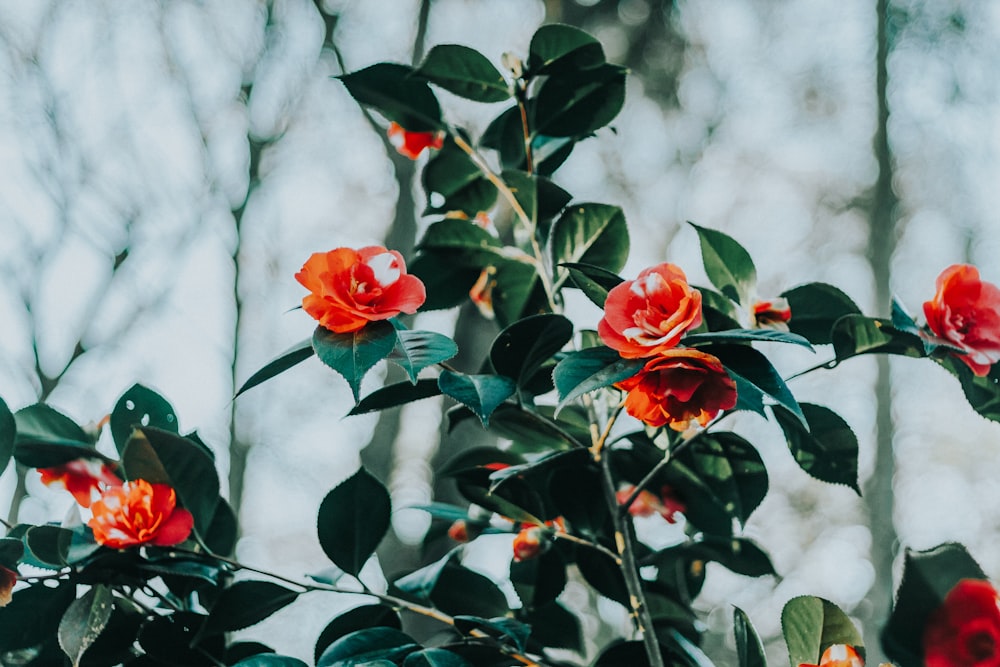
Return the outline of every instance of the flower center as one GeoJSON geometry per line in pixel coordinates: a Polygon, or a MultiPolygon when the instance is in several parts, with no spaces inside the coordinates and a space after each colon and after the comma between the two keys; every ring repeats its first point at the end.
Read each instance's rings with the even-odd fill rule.
{"type": "Polygon", "coordinates": [[[991,658],[995,656],[996,648],[995,640],[991,633],[985,630],[981,630],[971,634],[966,638],[965,647],[969,657],[977,662],[991,658]]]}

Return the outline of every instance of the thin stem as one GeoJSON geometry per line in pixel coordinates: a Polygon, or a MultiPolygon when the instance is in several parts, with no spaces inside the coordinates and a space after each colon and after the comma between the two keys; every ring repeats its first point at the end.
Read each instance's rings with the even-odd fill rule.
{"type": "Polygon", "coordinates": [[[832,369],[839,365],[839,359],[834,358],[798,372],[784,379],[785,383],[814,371],[824,369],[832,369]]]}
{"type": "Polygon", "coordinates": [[[515,89],[516,97],[520,115],[524,140],[524,146],[526,165],[526,171],[529,175],[533,174],[534,169],[530,130],[529,127],[526,103],[525,99],[526,95],[526,85],[523,80],[519,80],[515,89]]]}
{"type": "Polygon", "coordinates": [[[623,398],[614,409],[610,415],[605,425],[603,430],[599,436],[594,442],[592,452],[596,458],[599,458],[604,448],[612,428],[625,406],[625,401],[623,398]]]}
{"type": "Polygon", "coordinates": [[[621,559],[619,555],[602,545],[573,535],[562,531],[557,531],[554,535],[555,539],[560,539],[580,545],[600,552],[614,560],[617,565],[621,566],[621,559]]]}

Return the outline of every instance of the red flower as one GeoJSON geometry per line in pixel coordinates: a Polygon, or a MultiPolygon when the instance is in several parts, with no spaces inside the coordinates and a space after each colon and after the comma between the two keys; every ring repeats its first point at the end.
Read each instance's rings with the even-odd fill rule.
{"type": "Polygon", "coordinates": [[[996,590],[987,580],[965,579],[960,581],[952,588],[939,608],[929,617],[923,633],[923,647],[926,667],[1000,667],[1000,601],[996,590]]]}
{"type": "Polygon", "coordinates": [[[1000,287],[980,280],[978,270],[969,264],[949,266],[936,279],[936,294],[932,300],[924,303],[923,307],[928,326],[937,335],[966,352],[958,357],[978,376],[984,376],[988,374],[992,365],[1000,360],[1000,287]]]}
{"type": "Polygon", "coordinates": [[[93,500],[107,489],[111,487],[121,486],[122,481],[107,464],[98,459],[81,458],[53,467],[38,469],[43,484],[54,487],[63,488],[70,492],[81,506],[90,507],[93,500]]]}
{"type": "Polygon", "coordinates": [[[544,540],[546,529],[541,526],[534,525],[523,529],[515,536],[512,546],[514,560],[518,562],[537,557],[543,550],[546,543],[544,540]]]}
{"type": "Polygon", "coordinates": [[[457,542],[464,543],[468,542],[470,538],[468,528],[466,521],[460,519],[453,522],[449,527],[447,531],[448,537],[457,542]]]}
{"type": "Polygon", "coordinates": [[[0,566],[0,607],[4,607],[10,603],[12,599],[13,589],[17,581],[17,573],[1,565],[0,566]]]}
{"type": "MultiPolygon", "coordinates": [[[[639,493],[628,509],[630,515],[638,517],[647,517],[657,513],[661,515],[669,524],[677,523],[676,514],[686,512],[686,505],[674,496],[672,488],[668,485],[663,485],[659,497],[650,491],[645,489],[639,493]]],[[[619,504],[625,503],[635,490],[635,485],[628,485],[617,492],[616,497],[619,504]]]]}
{"type": "Polygon", "coordinates": [[[426,295],[423,283],[414,276],[407,274],[403,258],[399,253],[379,246],[370,246],[356,250],[349,248],[338,248],[325,253],[314,253],[294,277],[312,293],[303,298],[303,309],[327,329],[336,333],[346,333],[360,330],[370,321],[389,319],[403,312],[412,314],[424,303],[426,295]]]}
{"type": "Polygon", "coordinates": [[[626,358],[641,358],[650,357],[675,347],[685,332],[700,325],[702,320],[700,291],[690,287],[682,270],[673,264],[665,263],[643,270],[635,280],[622,283],[610,290],[604,306],[605,314],[598,326],[598,332],[603,342],[626,358]]]}
{"type": "Polygon", "coordinates": [[[822,655],[818,665],[802,663],[798,667],[864,667],[864,661],[855,649],[849,645],[841,644],[835,644],[828,647],[822,655]]]}
{"type": "Polygon", "coordinates": [[[628,392],[625,402],[625,408],[629,414],[654,427],[668,425],[675,430],[682,431],[688,428],[694,419],[703,427],[721,410],[732,408],[738,402],[735,382],[728,375],[718,358],[694,349],[683,348],[666,351],[649,361],[638,374],[614,385],[628,392]]]}
{"type": "Polygon", "coordinates": [[[396,122],[392,122],[389,127],[387,133],[389,140],[399,153],[412,160],[416,160],[423,151],[429,147],[439,151],[443,146],[443,134],[439,132],[412,132],[405,129],[396,122]]]}
{"type": "Polygon", "coordinates": [[[98,543],[112,548],[121,549],[148,543],[158,546],[169,546],[181,543],[189,537],[193,527],[193,517],[188,510],[177,507],[176,492],[168,485],[137,479],[107,490],[92,506],[93,517],[88,522],[98,543]]]}
{"type": "Polygon", "coordinates": [[[757,300],[752,304],[753,325],[757,328],[766,328],[781,331],[789,331],[788,323],[792,315],[788,301],[784,298],[777,297],[767,300],[757,300]]]}

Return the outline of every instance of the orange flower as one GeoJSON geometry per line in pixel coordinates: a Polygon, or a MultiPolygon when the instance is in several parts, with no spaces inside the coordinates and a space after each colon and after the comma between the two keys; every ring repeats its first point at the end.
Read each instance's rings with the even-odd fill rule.
{"type": "Polygon", "coordinates": [[[17,573],[1,565],[0,566],[0,607],[4,607],[10,603],[12,599],[13,589],[17,581],[17,573]]]}
{"type": "Polygon", "coordinates": [[[764,328],[787,332],[789,329],[788,324],[792,315],[790,307],[786,299],[779,297],[766,300],[757,300],[752,304],[753,325],[757,328],[764,328]]]}
{"type": "Polygon", "coordinates": [[[423,151],[429,147],[439,151],[443,146],[443,134],[439,132],[412,132],[405,129],[396,122],[392,122],[389,127],[387,133],[390,142],[399,153],[412,160],[416,160],[423,151]]]}
{"type": "Polygon", "coordinates": [[[493,289],[496,285],[496,281],[494,277],[496,273],[496,268],[491,266],[482,270],[480,276],[470,290],[469,295],[472,302],[477,308],[482,316],[488,319],[493,319],[495,316],[492,293],[493,289]]]}
{"type": "Polygon", "coordinates": [[[462,543],[468,542],[470,538],[468,528],[466,521],[460,519],[453,522],[449,527],[447,531],[448,537],[457,542],[462,543]]]}
{"type": "Polygon", "coordinates": [[[110,487],[121,486],[122,481],[105,462],[98,459],[81,458],[53,467],[38,469],[43,484],[53,487],[63,488],[71,493],[79,504],[84,507],[90,507],[93,500],[110,487]]]}
{"type": "Polygon", "coordinates": [[[864,661],[856,650],[851,646],[844,644],[835,644],[828,647],[821,656],[820,664],[816,665],[801,663],[798,667],[864,667],[864,661]]]}
{"type": "Polygon", "coordinates": [[[733,407],[737,401],[736,385],[727,373],[718,358],[694,349],[682,348],[667,351],[649,361],[638,374],[614,385],[628,392],[625,402],[625,408],[629,414],[654,427],[668,425],[675,430],[685,431],[694,419],[704,427],[719,411],[733,407]]]}
{"type": "Polygon", "coordinates": [[[294,277],[312,293],[303,298],[303,309],[327,329],[336,333],[347,333],[360,330],[370,321],[389,319],[403,313],[413,314],[427,298],[424,286],[420,279],[406,273],[405,261],[398,252],[378,246],[370,246],[356,250],[349,248],[338,248],[325,253],[314,253],[294,277]]]}
{"type": "Polygon", "coordinates": [[[93,517],[88,522],[98,543],[112,548],[121,549],[148,543],[158,546],[171,546],[182,542],[187,539],[193,529],[193,517],[188,510],[177,507],[176,492],[168,485],[136,479],[117,487],[109,488],[92,506],[93,517]]]}
{"type": "Polygon", "coordinates": [[[519,562],[537,557],[543,550],[546,543],[544,540],[546,529],[541,526],[534,525],[523,529],[515,536],[512,546],[514,560],[519,562]]]}
{"type": "Polygon", "coordinates": [[[665,263],[643,270],[635,280],[622,283],[610,290],[604,306],[605,314],[598,326],[598,332],[603,342],[626,358],[642,358],[654,356],[675,347],[685,332],[700,325],[702,319],[700,291],[690,287],[682,270],[673,264],[665,263]]]}
{"type": "MultiPolygon", "coordinates": [[[[675,496],[672,489],[668,484],[661,487],[661,492],[659,497],[650,491],[645,489],[640,492],[629,507],[628,512],[634,517],[647,517],[659,513],[669,524],[677,523],[676,514],[686,512],[686,505],[675,496]]],[[[622,504],[627,501],[634,491],[635,485],[629,485],[616,492],[617,503],[622,504]]]]}
{"type": "Polygon", "coordinates": [[[992,365],[1000,360],[1000,287],[980,280],[978,271],[974,266],[963,264],[948,267],[936,279],[937,290],[933,299],[923,304],[924,313],[929,327],[933,333],[966,352],[958,357],[978,376],[987,376],[992,365]]]}
{"type": "Polygon", "coordinates": [[[1000,599],[995,588],[987,580],[965,579],[958,582],[950,591],[939,608],[929,617],[923,633],[923,648],[926,667],[1000,667],[1000,599]]]}

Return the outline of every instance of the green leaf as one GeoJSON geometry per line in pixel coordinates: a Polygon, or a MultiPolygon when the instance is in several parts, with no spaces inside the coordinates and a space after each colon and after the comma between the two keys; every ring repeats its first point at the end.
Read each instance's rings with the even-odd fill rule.
{"type": "Polygon", "coordinates": [[[366,373],[380,361],[389,356],[395,347],[398,335],[392,324],[386,321],[373,321],[357,332],[338,334],[319,326],[315,331],[313,337],[313,346],[321,361],[344,377],[350,385],[356,402],[359,396],[361,382],[366,373]]]}
{"type": "Polygon", "coordinates": [[[762,353],[746,345],[711,345],[701,349],[720,359],[730,376],[736,381],[739,401],[737,409],[751,409],[763,415],[763,410],[758,408],[762,403],[762,396],[767,396],[790,411],[807,427],[805,418],[798,403],[777,371],[762,353]],[[747,401],[752,401],[753,408],[747,401]]]}
{"type": "Polygon", "coordinates": [[[321,547],[334,564],[346,572],[356,577],[388,530],[391,512],[391,503],[388,491],[378,480],[361,467],[357,472],[330,491],[321,503],[318,516],[318,534],[321,547]]]}
{"type": "Polygon", "coordinates": [[[5,470],[13,454],[16,435],[16,425],[14,416],[9,409],[6,403],[0,398],[0,475],[5,470]]]}
{"type": "Polygon", "coordinates": [[[467,636],[474,630],[478,630],[501,640],[506,644],[520,653],[524,653],[530,630],[525,624],[511,618],[499,617],[487,619],[481,617],[465,615],[457,615],[455,619],[455,628],[467,636]]]}
{"type": "Polygon", "coordinates": [[[533,76],[555,70],[568,69],[584,69],[597,66],[605,62],[603,48],[598,40],[583,30],[564,24],[547,24],[539,28],[531,39],[527,64],[529,73],[533,76]]]}
{"type": "Polygon", "coordinates": [[[105,584],[95,584],[84,595],[71,603],[60,621],[57,634],[60,647],[70,659],[74,667],[78,667],[84,654],[106,628],[113,609],[112,593],[105,584]]]}
{"type": "Polygon", "coordinates": [[[864,648],[862,637],[846,614],[833,603],[821,598],[810,596],[801,596],[791,599],[784,607],[781,618],[783,632],[788,648],[791,667],[798,667],[801,663],[818,664],[824,650],[832,644],[845,644],[858,648],[864,648]]]}
{"type": "Polygon", "coordinates": [[[225,650],[224,636],[218,635],[200,638],[199,633],[206,619],[204,615],[191,612],[174,612],[164,616],[156,616],[144,623],[138,635],[138,643],[145,653],[154,660],[155,665],[171,665],[189,667],[211,667],[219,664],[219,659],[225,650]]]}
{"type": "Polygon", "coordinates": [[[629,595],[621,567],[608,555],[602,552],[591,549],[580,549],[576,555],[576,563],[580,573],[587,582],[600,594],[619,603],[627,608],[629,607],[629,595]]]}
{"type": "Polygon", "coordinates": [[[140,384],[135,384],[120,397],[110,416],[110,428],[119,456],[123,452],[134,428],[150,426],[175,433],[179,432],[178,419],[172,406],[159,394],[140,384]]]}
{"type": "Polygon", "coordinates": [[[472,664],[457,654],[442,648],[429,648],[407,655],[404,661],[402,667],[473,667],[472,664]]]}
{"type": "Polygon", "coordinates": [[[571,201],[572,195],[547,178],[534,174],[530,174],[519,170],[507,169],[502,172],[501,177],[514,194],[516,199],[530,219],[539,223],[555,216],[571,201]]]}
{"type": "Polygon", "coordinates": [[[545,80],[529,109],[535,134],[553,137],[570,137],[588,135],[607,125],[618,115],[624,105],[627,68],[609,64],[602,64],[590,69],[578,70],[545,80]]]}
{"type": "Polygon", "coordinates": [[[555,421],[551,414],[551,408],[540,406],[530,409],[523,406],[506,403],[499,406],[490,416],[490,431],[501,437],[509,439],[525,447],[540,451],[564,450],[569,448],[585,446],[580,438],[586,434],[586,441],[589,445],[589,434],[574,432],[567,424],[555,421]]]}
{"type": "Polygon", "coordinates": [[[571,321],[561,315],[553,314],[543,314],[525,318],[509,326],[499,333],[492,344],[490,354],[491,362],[498,373],[516,381],[518,388],[525,389],[546,362],[562,349],[572,338],[574,329],[571,321]]]}
{"type": "Polygon", "coordinates": [[[462,614],[487,617],[504,616],[510,612],[506,597],[496,584],[487,577],[450,560],[441,571],[430,593],[430,600],[435,607],[451,615],[458,615],[462,614]]]}
{"type": "Polygon", "coordinates": [[[445,250],[441,252],[425,250],[418,252],[416,257],[408,266],[409,272],[425,284],[427,299],[421,307],[421,311],[436,310],[450,308],[466,302],[469,298],[469,293],[479,277],[482,269],[476,262],[468,262],[462,251],[445,250]]]}
{"type": "Polygon", "coordinates": [[[24,553],[24,544],[22,540],[11,537],[0,538],[0,566],[5,567],[10,570],[15,570],[24,553]]]}
{"type": "Polygon", "coordinates": [[[924,345],[920,338],[912,334],[895,330],[889,321],[851,314],[838,319],[830,332],[837,362],[862,354],[876,353],[891,354],[922,358],[926,354],[924,345]]]}
{"type": "Polygon", "coordinates": [[[324,651],[317,663],[317,667],[359,667],[369,664],[381,664],[375,661],[389,661],[396,664],[406,656],[421,648],[409,636],[394,628],[386,627],[374,627],[353,632],[337,640],[324,651]]]}
{"type": "Polygon", "coordinates": [[[417,384],[417,376],[421,370],[427,367],[450,359],[458,353],[458,348],[455,342],[447,336],[435,332],[425,331],[411,331],[397,327],[397,344],[388,358],[404,369],[413,384],[417,384]]]}
{"type": "Polygon", "coordinates": [[[972,408],[982,416],[996,422],[1000,422],[1000,365],[994,365],[987,376],[976,376],[967,365],[954,355],[949,355],[942,357],[933,357],[936,361],[958,379],[967,400],[972,408]]]}
{"type": "MultiPolygon", "coordinates": [[[[553,225],[549,238],[549,252],[554,266],[563,263],[584,263],[615,273],[623,268],[629,252],[629,238],[625,218],[620,208],[602,204],[585,204],[571,206],[553,225]]],[[[557,288],[570,276],[568,270],[561,268],[557,272],[557,288]]]]}
{"type": "Polygon", "coordinates": [[[70,419],[49,406],[44,404],[35,404],[17,411],[14,415],[16,427],[15,445],[40,443],[45,444],[90,446],[92,442],[83,429],[70,419]]]}
{"type": "Polygon", "coordinates": [[[568,270],[570,279],[574,286],[580,289],[591,302],[603,309],[609,291],[624,281],[620,276],[615,273],[599,267],[583,263],[565,262],[558,265],[568,270]]]}
{"type": "Polygon", "coordinates": [[[720,331],[742,328],[739,318],[738,309],[732,301],[715,290],[702,286],[697,286],[696,288],[702,295],[702,305],[703,323],[697,330],[720,331]]]}
{"type": "Polygon", "coordinates": [[[738,607],[734,607],[734,630],[738,661],[739,667],[767,667],[766,656],[761,642],[747,614],[738,607]]]}
{"type": "Polygon", "coordinates": [[[433,47],[428,53],[416,74],[461,97],[484,103],[499,102],[509,99],[511,95],[508,85],[501,74],[490,62],[487,58],[477,51],[468,47],[454,44],[441,44],[433,47]]]}
{"type": "Polygon", "coordinates": [[[418,246],[421,250],[443,255],[460,265],[480,268],[506,261],[501,242],[471,221],[448,218],[434,223],[427,229],[418,246]]]}
{"type": "Polygon", "coordinates": [[[606,347],[594,347],[567,354],[565,358],[556,365],[553,376],[560,400],[557,411],[562,409],[567,403],[584,394],[616,383],[635,375],[642,367],[646,360],[640,359],[622,359],[617,352],[606,347]]]}
{"type": "Polygon", "coordinates": [[[390,607],[380,604],[370,604],[354,608],[334,618],[322,631],[317,639],[313,658],[317,662],[327,647],[339,638],[356,631],[374,627],[387,627],[401,630],[401,621],[398,613],[390,607]]]}
{"type": "MultiPolygon", "coordinates": [[[[422,173],[421,182],[429,200],[424,214],[439,212],[461,211],[471,217],[475,216],[478,212],[490,209],[496,201],[498,194],[496,187],[486,178],[480,168],[472,161],[467,153],[460,148],[450,138],[444,142],[441,150],[429,160],[422,173]],[[431,204],[433,196],[441,197],[440,205],[431,204]]],[[[478,229],[473,223],[463,220],[456,221],[478,229]]]]}
{"type": "Polygon", "coordinates": [[[29,586],[14,593],[11,601],[7,606],[0,608],[0,652],[34,647],[49,639],[57,636],[60,620],[69,606],[76,598],[76,586],[62,581],[57,587],[51,588],[40,585],[29,586]]]}
{"type": "Polygon", "coordinates": [[[219,498],[206,535],[202,536],[205,545],[212,553],[224,556],[230,556],[235,548],[239,530],[238,519],[234,510],[226,500],[219,498]]]}
{"type": "Polygon", "coordinates": [[[211,610],[202,632],[204,636],[239,630],[255,625],[296,600],[300,593],[271,582],[244,580],[235,583],[221,591],[211,610]]]}
{"type": "Polygon", "coordinates": [[[438,381],[438,386],[444,394],[463,404],[475,413],[482,422],[484,427],[488,427],[490,416],[495,409],[516,392],[517,387],[515,382],[507,377],[495,375],[467,375],[445,370],[441,372],[438,381]]]}
{"type": "MultiPolygon", "coordinates": [[[[24,537],[24,542],[33,556],[46,565],[58,568],[66,566],[68,562],[70,547],[74,537],[73,531],[53,525],[42,525],[29,528],[24,537]]],[[[0,564],[4,563],[1,559],[0,564]]]]}
{"type": "Polygon", "coordinates": [[[766,496],[768,488],[768,477],[766,468],[758,452],[747,440],[732,432],[719,432],[701,438],[676,456],[675,463],[685,466],[695,474],[709,490],[728,514],[744,524],[766,496]]]}
{"type": "Polygon", "coordinates": [[[315,352],[313,348],[311,339],[306,339],[294,345],[273,359],[247,379],[234,395],[234,399],[250,389],[278,375],[311,357],[315,352]]]}
{"type": "Polygon", "coordinates": [[[756,341],[761,342],[775,342],[795,344],[813,350],[811,343],[805,338],[797,334],[767,329],[732,329],[734,330],[715,331],[708,333],[687,334],[680,342],[685,345],[696,346],[703,343],[735,343],[756,341]]]}
{"type": "Polygon", "coordinates": [[[293,657],[271,654],[261,654],[248,657],[234,664],[233,667],[307,667],[306,663],[298,659],[293,657]]]}
{"type": "Polygon", "coordinates": [[[391,384],[375,391],[363,398],[348,414],[353,415],[363,414],[403,405],[407,403],[441,394],[437,379],[433,378],[418,379],[414,384],[408,381],[391,384]]]}
{"type": "Polygon", "coordinates": [[[776,574],[769,556],[756,544],[747,538],[739,537],[726,537],[714,535],[704,535],[699,540],[668,548],[655,553],[643,559],[642,564],[654,564],[661,566],[674,562],[679,555],[687,562],[702,561],[717,562],[731,571],[745,576],[758,577],[776,574]]]}
{"type": "Polygon", "coordinates": [[[558,549],[551,549],[537,557],[521,561],[512,561],[510,565],[510,580],[519,598],[525,607],[532,608],[542,606],[554,601],[564,591],[567,581],[567,565],[558,549]]]}
{"type": "Polygon", "coordinates": [[[412,75],[413,69],[404,65],[392,63],[378,63],[361,70],[338,77],[355,100],[363,105],[375,108],[384,116],[412,132],[425,132],[443,129],[440,106],[436,97],[425,80],[412,75]]]}
{"type": "Polygon", "coordinates": [[[756,271],[750,256],[744,248],[731,237],[721,232],[689,223],[698,232],[706,272],[713,285],[726,296],[745,307],[750,307],[750,298],[756,287],[756,271]]]}
{"type": "Polygon", "coordinates": [[[831,331],[837,320],[846,315],[861,315],[860,309],[845,293],[831,285],[817,282],[798,286],[781,294],[788,302],[792,315],[788,325],[791,332],[801,335],[814,344],[828,344],[832,342],[831,331]]]}
{"type": "Polygon", "coordinates": [[[510,260],[496,264],[497,271],[494,276],[495,284],[493,288],[493,305],[497,321],[503,328],[525,317],[550,311],[541,281],[533,265],[514,260],[510,260]]]}
{"type": "Polygon", "coordinates": [[[782,429],[793,456],[800,467],[815,478],[826,482],[846,485],[860,495],[861,491],[858,482],[858,441],[850,426],[836,413],[825,407],[804,402],[800,407],[808,425],[804,427],[799,419],[786,408],[779,405],[772,406],[775,418],[782,429]]]}
{"type": "Polygon", "coordinates": [[[531,637],[545,646],[555,648],[563,648],[579,652],[583,650],[583,639],[579,617],[558,602],[553,602],[529,610],[521,617],[532,629],[531,637]]]}

